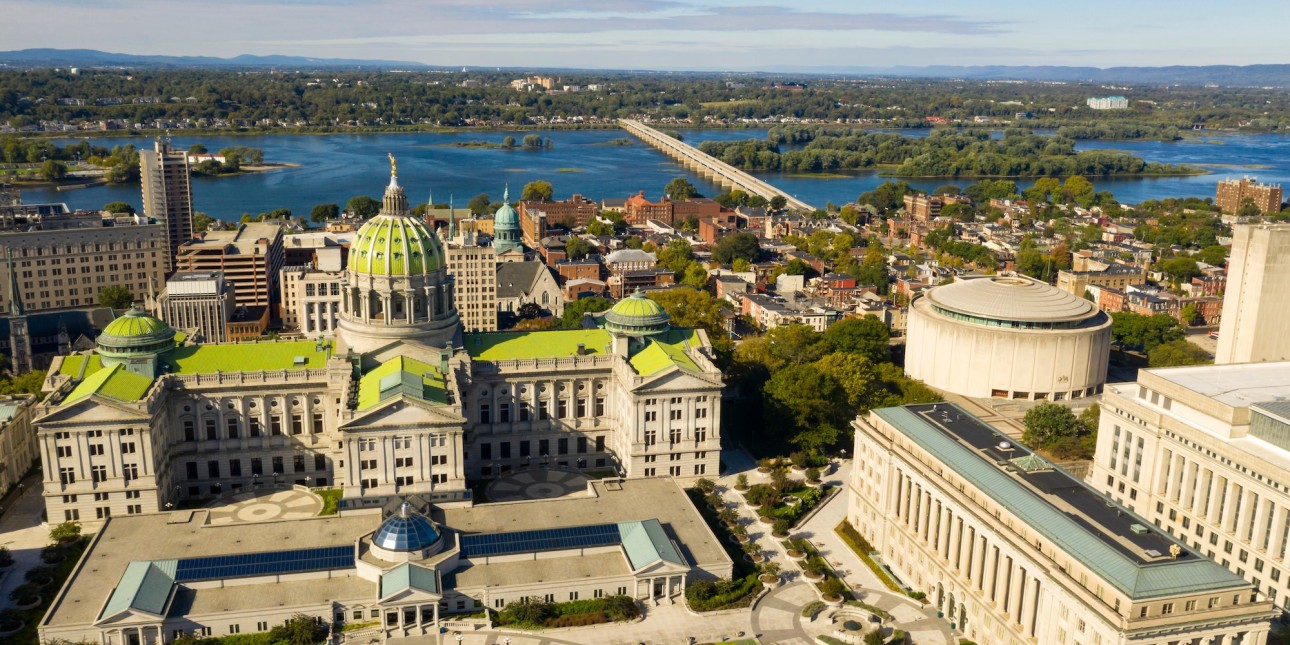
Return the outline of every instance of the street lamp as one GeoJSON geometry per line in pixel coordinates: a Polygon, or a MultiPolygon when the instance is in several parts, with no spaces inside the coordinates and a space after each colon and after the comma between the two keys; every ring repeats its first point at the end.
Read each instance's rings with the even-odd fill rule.
{"type": "Polygon", "coordinates": [[[456,633],[455,639],[457,643],[461,643],[464,639],[464,637],[462,634],[458,633],[457,635],[456,633]]]}
{"type": "Polygon", "coordinates": [[[313,479],[309,476],[304,477],[306,488],[310,488],[310,483],[313,479]]]}

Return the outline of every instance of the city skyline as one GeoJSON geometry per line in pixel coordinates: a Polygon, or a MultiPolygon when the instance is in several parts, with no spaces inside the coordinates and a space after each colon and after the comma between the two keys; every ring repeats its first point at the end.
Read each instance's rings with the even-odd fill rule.
{"type": "Polygon", "coordinates": [[[612,0],[591,6],[564,0],[436,0],[422,4],[400,0],[284,0],[256,3],[235,0],[214,11],[201,5],[115,0],[108,2],[16,0],[0,28],[0,39],[11,49],[58,46],[93,48],[135,54],[234,56],[241,54],[399,60],[446,66],[510,66],[683,70],[797,70],[946,65],[1056,65],[1084,67],[1286,63],[1277,28],[1290,13],[1284,4],[1261,0],[1244,3],[1240,11],[1212,12],[1196,3],[1089,3],[1078,11],[1009,2],[976,3],[970,7],[937,0],[895,10],[879,3],[826,0],[799,3],[738,0],[612,0]],[[180,27],[200,23],[197,33],[180,27]],[[146,33],[148,38],[120,36],[146,33]]]}

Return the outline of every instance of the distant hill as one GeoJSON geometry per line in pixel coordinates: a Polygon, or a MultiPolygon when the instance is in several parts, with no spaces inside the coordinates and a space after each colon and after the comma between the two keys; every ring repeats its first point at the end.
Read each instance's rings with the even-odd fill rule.
{"type": "Polygon", "coordinates": [[[1263,64],[1243,66],[1214,65],[1210,66],[1117,67],[1108,68],[1052,66],[929,66],[923,67],[901,66],[885,68],[839,68],[832,70],[837,73],[874,74],[907,77],[1050,81],[1087,82],[1119,82],[1165,84],[1238,86],[1247,87],[1276,86],[1290,86],[1290,64],[1263,64]]]}
{"type": "Polygon", "coordinates": [[[227,58],[196,56],[140,55],[113,53],[87,49],[57,49],[41,48],[0,52],[0,65],[19,67],[48,67],[52,66],[71,67],[191,67],[217,68],[276,67],[321,68],[326,67],[407,68],[427,68],[423,63],[403,61],[339,59],[276,55],[261,56],[243,55],[227,58]]]}

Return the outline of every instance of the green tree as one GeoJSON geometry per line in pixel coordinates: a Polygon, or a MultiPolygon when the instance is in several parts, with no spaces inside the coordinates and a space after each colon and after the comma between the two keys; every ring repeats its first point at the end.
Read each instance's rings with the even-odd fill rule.
{"type": "Polygon", "coordinates": [[[0,380],[0,395],[29,394],[40,396],[44,380],[47,374],[46,370],[34,370],[5,379],[0,380]]]}
{"type": "Polygon", "coordinates": [[[875,630],[868,632],[864,637],[863,641],[864,645],[884,645],[886,642],[884,634],[881,630],[875,629],[875,630]]]}
{"type": "Polygon", "coordinates": [[[906,182],[885,181],[884,183],[872,190],[859,195],[855,201],[859,204],[866,204],[872,206],[880,211],[889,211],[898,209],[903,207],[903,199],[906,194],[914,194],[918,192],[906,182]]]}
{"type": "Polygon", "coordinates": [[[947,184],[938,187],[932,191],[932,195],[957,195],[962,193],[962,189],[959,185],[947,184]]]}
{"type": "Polygon", "coordinates": [[[480,193],[474,197],[469,201],[467,206],[471,213],[475,215],[484,215],[492,212],[491,199],[487,193],[480,193]]]}
{"type": "Polygon", "coordinates": [[[54,526],[50,531],[50,540],[57,544],[62,544],[72,542],[80,538],[82,529],[80,522],[72,520],[73,521],[65,521],[54,526]]]}
{"type": "Polygon", "coordinates": [[[611,236],[614,234],[614,229],[612,225],[597,219],[589,222],[586,228],[587,233],[598,237],[611,236]]]}
{"type": "Polygon", "coordinates": [[[108,285],[101,290],[98,295],[98,301],[100,306],[107,307],[114,309],[124,309],[130,307],[136,298],[129,288],[123,285],[108,285]]]}
{"type": "Polygon", "coordinates": [[[1179,256],[1163,261],[1160,265],[1161,270],[1171,281],[1175,285],[1189,282],[1192,278],[1203,275],[1195,259],[1185,256],[1179,256]]]}
{"type": "Polygon", "coordinates": [[[195,233],[200,233],[209,230],[210,226],[218,222],[219,221],[212,218],[204,212],[198,211],[193,213],[193,224],[195,233]]]}
{"type": "Polygon", "coordinates": [[[613,306],[614,301],[598,296],[591,296],[570,302],[565,305],[562,317],[562,323],[565,328],[580,328],[585,313],[598,313],[606,311],[613,306]]]}
{"type": "Polygon", "coordinates": [[[1237,211],[1236,216],[1244,218],[1254,218],[1262,215],[1262,211],[1251,198],[1244,198],[1242,201],[1240,206],[1237,211]]]}
{"type": "Polygon", "coordinates": [[[848,317],[830,326],[823,335],[822,342],[827,351],[853,353],[864,357],[873,364],[890,361],[889,343],[890,339],[890,331],[884,322],[872,315],[867,315],[862,317],[848,317]]]}
{"type": "Polygon", "coordinates": [[[676,177],[670,181],[664,188],[664,192],[671,201],[684,201],[698,195],[697,188],[689,181],[684,177],[676,177]]]}
{"type": "Polygon", "coordinates": [[[60,161],[52,159],[47,159],[40,165],[38,173],[41,178],[47,181],[55,181],[63,179],[67,175],[68,169],[66,164],[60,161]]]}
{"type": "Polygon", "coordinates": [[[381,207],[381,203],[369,196],[365,195],[361,195],[350,198],[346,204],[346,210],[356,217],[364,219],[374,216],[378,213],[381,207]]]}
{"type": "Polygon", "coordinates": [[[527,201],[550,201],[553,196],[553,187],[551,183],[543,180],[538,180],[527,183],[524,187],[521,195],[521,199],[527,201]]]}
{"type": "Polygon", "coordinates": [[[674,239],[657,252],[658,263],[674,273],[682,274],[694,258],[693,252],[690,244],[682,239],[674,239]]]}
{"type": "Polygon", "coordinates": [[[1228,248],[1220,245],[1211,245],[1202,249],[1194,255],[1196,260],[1212,266],[1216,266],[1220,267],[1224,266],[1228,255],[1228,248]]]}
{"type": "Polygon", "coordinates": [[[535,319],[541,315],[542,309],[537,303],[531,302],[520,304],[516,311],[516,315],[521,319],[535,319]]]}
{"type": "Polygon", "coordinates": [[[835,402],[846,399],[847,393],[837,380],[814,365],[806,364],[790,366],[774,373],[764,386],[763,392],[774,413],[774,424],[790,437],[789,442],[800,449],[810,452],[822,452],[838,444],[842,429],[848,421],[845,417],[846,409],[835,402]]]}
{"type": "Polygon", "coordinates": [[[187,150],[188,154],[195,155],[207,154],[208,150],[206,146],[200,143],[194,143],[187,150]]]}
{"type": "Polygon", "coordinates": [[[731,269],[732,271],[741,273],[751,271],[752,267],[751,263],[747,260],[743,258],[735,258],[731,265],[731,269]]]}
{"type": "Polygon", "coordinates": [[[310,215],[310,221],[317,223],[321,223],[330,220],[338,219],[340,212],[339,205],[334,203],[328,203],[315,205],[311,210],[310,215]]]}
{"type": "Polygon", "coordinates": [[[1077,175],[1068,177],[1063,187],[1063,196],[1068,200],[1076,203],[1083,207],[1088,207],[1092,205],[1095,192],[1093,184],[1083,177],[1077,175]]]}
{"type": "Polygon", "coordinates": [[[1128,348],[1139,349],[1149,352],[1161,344],[1185,338],[1185,331],[1177,320],[1166,314],[1157,314],[1150,316],[1128,312],[1113,312],[1111,315],[1113,323],[1112,330],[1113,339],[1128,348]]]}
{"type": "Polygon", "coordinates": [[[569,260],[580,260],[588,256],[592,250],[591,245],[581,238],[576,236],[570,238],[566,244],[566,253],[569,260]]]}
{"type": "Polygon", "coordinates": [[[787,199],[782,195],[774,195],[769,201],[769,206],[771,211],[781,211],[787,206],[787,199]]]}
{"type": "Polygon", "coordinates": [[[705,289],[709,280],[709,275],[706,269],[698,262],[690,262],[685,269],[681,282],[685,285],[698,290],[705,289]]]}
{"type": "Polygon", "coordinates": [[[724,317],[722,313],[723,301],[716,299],[711,293],[683,286],[679,288],[647,293],[649,298],[659,303],[669,315],[673,326],[704,329],[712,345],[718,368],[727,365],[733,350],[733,345],[724,327],[724,317]]]}
{"type": "Polygon", "coordinates": [[[1026,412],[1023,418],[1025,429],[1022,436],[1023,443],[1034,448],[1044,448],[1066,438],[1078,438],[1085,430],[1070,408],[1059,404],[1045,402],[1035,406],[1026,412]]]}
{"type": "Polygon", "coordinates": [[[1148,363],[1151,368],[1207,364],[1212,362],[1211,356],[1203,349],[1185,339],[1180,339],[1159,344],[1148,352],[1148,363]]]}
{"type": "Polygon", "coordinates": [[[313,645],[320,642],[326,638],[328,629],[324,623],[315,617],[303,614],[296,614],[280,625],[274,627],[269,634],[269,640],[274,643],[279,643],[289,645],[313,645]]]}
{"type": "Polygon", "coordinates": [[[503,140],[501,144],[503,148],[514,148],[516,144],[516,140],[514,136],[506,136],[503,140]]]}
{"type": "Polygon", "coordinates": [[[534,149],[542,147],[542,137],[535,134],[524,135],[522,140],[524,147],[534,149]]]}
{"type": "Polygon", "coordinates": [[[136,213],[135,207],[127,203],[118,201],[113,201],[104,205],[103,210],[110,213],[132,215],[136,213]]]}
{"type": "Polygon", "coordinates": [[[721,238],[714,246],[712,252],[713,260],[723,265],[731,264],[737,257],[750,262],[755,262],[760,254],[760,247],[757,237],[750,233],[744,232],[728,235],[721,238]]]}
{"type": "Polygon", "coordinates": [[[1089,431],[1095,434],[1098,432],[1100,425],[1100,404],[1094,403],[1081,412],[1079,416],[1079,420],[1082,426],[1089,431]]]}

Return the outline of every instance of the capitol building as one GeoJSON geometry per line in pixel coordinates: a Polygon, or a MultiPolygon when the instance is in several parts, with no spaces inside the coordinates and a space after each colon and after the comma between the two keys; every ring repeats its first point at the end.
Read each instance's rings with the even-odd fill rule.
{"type": "Polygon", "coordinates": [[[342,295],[336,338],[215,344],[193,343],[161,321],[136,309],[110,323],[99,338],[97,350],[56,359],[45,384],[46,398],[34,415],[44,469],[44,491],[49,521],[90,521],[162,511],[203,499],[272,485],[341,488],[343,508],[383,506],[410,495],[437,505],[471,505],[471,485],[526,468],[568,469],[633,479],[667,477],[684,481],[718,474],[722,373],[712,364],[710,343],[702,330],[673,327],[661,306],[637,293],[577,329],[503,332],[462,332],[455,281],[446,271],[444,243],[412,213],[394,169],[379,212],[356,233],[345,271],[338,273],[342,295]]]}

